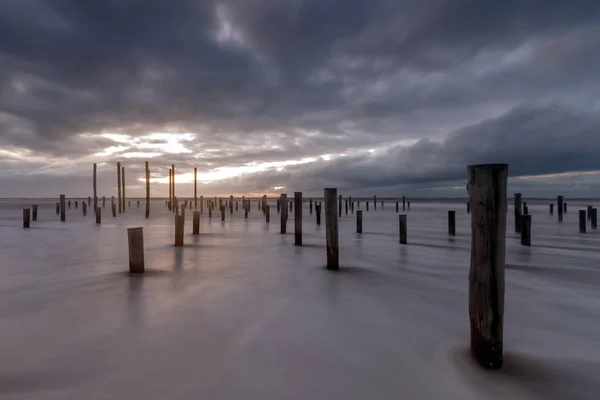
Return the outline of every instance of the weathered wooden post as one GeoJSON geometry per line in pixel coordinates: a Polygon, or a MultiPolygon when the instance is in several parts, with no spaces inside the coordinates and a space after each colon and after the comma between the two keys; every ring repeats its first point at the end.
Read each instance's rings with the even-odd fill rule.
{"type": "Polygon", "coordinates": [[[92,205],[91,204],[91,198],[92,197],[88,196],[88,206],[92,205]]]}
{"type": "Polygon", "coordinates": [[[567,205],[566,201],[563,205],[563,210],[566,215],[567,212],[567,205]]]}
{"type": "Polygon", "coordinates": [[[528,209],[527,205],[524,205],[523,208],[523,214],[521,215],[528,215],[528,209]]]}
{"type": "Polygon", "coordinates": [[[588,205],[587,208],[587,219],[590,220],[591,220],[591,217],[592,211],[591,211],[593,207],[592,205],[588,205]]]}
{"type": "Polygon", "coordinates": [[[238,211],[238,201],[236,201],[235,204],[235,210],[238,211]]]}
{"type": "Polygon", "coordinates": [[[150,177],[149,162],[145,160],[145,174],[146,194],[145,215],[145,219],[149,218],[150,212],[150,177]]]}
{"type": "Polygon", "coordinates": [[[95,212],[95,216],[96,224],[101,224],[101,216],[102,212],[100,207],[96,207],[95,212]]]}
{"type": "Polygon", "coordinates": [[[354,213],[354,202],[352,201],[350,201],[351,207],[351,213],[354,213]]]}
{"type": "Polygon", "coordinates": [[[402,244],[407,244],[407,216],[406,214],[402,214],[400,215],[399,216],[399,243],[402,244]]]}
{"type": "Polygon", "coordinates": [[[209,220],[210,219],[212,219],[212,203],[208,205],[209,220]]]}
{"type": "Polygon", "coordinates": [[[266,210],[265,214],[266,222],[269,223],[270,223],[270,205],[266,205],[266,210]]]}
{"type": "Polygon", "coordinates": [[[24,210],[23,208],[23,228],[30,228],[30,210],[29,208],[25,208],[24,210]]]}
{"type": "Polygon", "coordinates": [[[145,270],[144,254],[143,235],[143,227],[137,227],[135,228],[128,228],[127,231],[128,236],[129,258],[129,270],[130,274],[143,274],[145,270]]]}
{"type": "Polygon", "coordinates": [[[302,246],[302,192],[294,192],[295,214],[294,226],[295,234],[295,246],[302,246]]]}
{"type": "Polygon", "coordinates": [[[365,201],[366,205],[366,211],[369,212],[369,202],[367,201],[365,201]]]}
{"type": "Polygon", "coordinates": [[[60,216],[61,222],[65,222],[66,218],[65,220],[65,196],[66,195],[62,194],[60,196],[60,216]]]}
{"type": "Polygon", "coordinates": [[[289,210],[290,212],[294,210],[293,209],[294,203],[292,202],[290,202],[290,209],[289,210]]]}
{"type": "Polygon", "coordinates": [[[169,185],[168,190],[169,188],[169,194],[168,207],[169,211],[171,211],[172,203],[173,205],[172,198],[172,173],[171,169],[168,170],[169,174],[169,185]]]}
{"type": "Polygon", "coordinates": [[[94,206],[94,210],[96,209],[98,205],[97,204],[97,165],[95,162],[93,165],[93,188],[94,206]]]}
{"type": "Polygon", "coordinates": [[[593,229],[597,229],[597,208],[592,208],[591,211],[591,228],[593,229]]]}
{"type": "Polygon", "coordinates": [[[113,218],[116,218],[116,204],[113,202],[111,206],[112,206],[112,214],[113,218]]]}
{"type": "MultiPolygon", "coordinates": [[[[342,215],[342,195],[339,195],[339,200],[338,204],[339,212],[339,216],[341,219],[342,215]]],[[[326,213],[328,209],[327,208],[327,203],[326,206],[326,213]]]]}
{"type": "Polygon", "coordinates": [[[405,196],[402,196],[402,208],[404,212],[406,208],[406,201],[405,196]]]}
{"type": "Polygon", "coordinates": [[[399,210],[399,203],[397,200],[395,205],[396,207],[396,211],[398,214],[399,210]]]}
{"type": "Polygon", "coordinates": [[[225,221],[225,205],[221,205],[221,221],[225,221]]]}
{"type": "Polygon", "coordinates": [[[348,200],[346,197],[345,202],[345,215],[348,215],[348,200]]]}
{"type": "Polygon", "coordinates": [[[377,211],[377,203],[376,196],[373,196],[374,204],[374,211],[377,211]]]}
{"type": "Polygon", "coordinates": [[[358,210],[356,214],[356,232],[358,233],[362,233],[362,220],[363,214],[362,210],[358,210]]]}
{"type": "Polygon", "coordinates": [[[193,211],[193,235],[199,235],[200,216],[200,212],[198,211],[193,211]]]}
{"type": "Polygon", "coordinates": [[[234,214],[233,213],[233,195],[230,195],[229,203],[230,215],[234,214]]]}
{"type": "Polygon", "coordinates": [[[360,207],[360,200],[357,200],[357,207],[361,208],[360,207]]]}
{"type": "Polygon", "coordinates": [[[531,246],[531,215],[526,214],[521,216],[521,245],[526,246],[531,246]]]}
{"type": "Polygon", "coordinates": [[[185,219],[184,215],[180,215],[176,214],[175,217],[175,241],[174,246],[179,247],[183,246],[184,240],[184,225],[185,219]]]}
{"type": "Polygon", "coordinates": [[[489,369],[501,368],[503,358],[503,322],[505,282],[505,243],[506,221],[506,195],[508,168],[507,164],[468,165],[468,182],[467,186],[471,208],[471,229],[472,233],[470,270],[469,275],[469,310],[471,334],[471,352],[482,366],[489,369]]]}
{"type": "Polygon", "coordinates": [[[76,199],[75,204],[75,208],[78,208],[78,202],[76,199]]]}
{"type": "MultiPolygon", "coordinates": [[[[171,188],[172,192],[172,199],[176,200],[175,183],[175,168],[174,164],[172,164],[171,169],[172,184],[171,188]]],[[[177,209],[178,208],[176,208],[172,211],[176,213],[177,209]]]]}
{"type": "Polygon", "coordinates": [[[37,207],[38,209],[37,205],[32,205],[32,221],[37,221],[37,207]]]}
{"type": "Polygon", "coordinates": [[[522,213],[521,209],[522,205],[522,194],[520,193],[515,193],[514,196],[514,219],[515,233],[520,233],[521,231],[521,225],[520,218],[522,213]]]}
{"type": "Polygon", "coordinates": [[[281,202],[280,198],[278,199],[277,200],[277,213],[280,214],[281,202]]]}
{"type": "Polygon", "coordinates": [[[123,165],[122,170],[121,176],[122,182],[122,210],[124,214],[126,209],[126,204],[125,185],[125,169],[123,165]]]}
{"type": "Polygon", "coordinates": [[[200,199],[200,212],[201,216],[203,214],[204,202],[203,196],[201,194],[200,199]]]}
{"type": "Polygon", "coordinates": [[[118,194],[117,198],[118,206],[118,211],[120,215],[122,211],[121,206],[122,208],[121,197],[121,167],[120,162],[117,162],[117,172],[118,194]]]}
{"type": "Polygon", "coordinates": [[[185,218],[186,210],[186,206],[185,201],[183,205],[182,203],[180,210],[180,214],[184,216],[185,218]]]}
{"type": "Polygon", "coordinates": [[[87,206],[85,202],[82,202],[82,212],[83,216],[86,216],[87,214],[87,206]]]}
{"type": "Polygon", "coordinates": [[[453,210],[449,210],[448,213],[448,232],[449,236],[455,236],[455,216],[456,212],[453,210]]]}
{"type": "Polygon", "coordinates": [[[68,203],[68,207],[70,210],[71,206],[71,202],[69,199],[68,203]]]}
{"type": "Polygon", "coordinates": [[[102,202],[102,204],[103,202],[102,207],[105,208],[105,200],[106,200],[105,196],[103,196],[102,202]]]}
{"type": "Polygon", "coordinates": [[[332,270],[338,270],[339,268],[338,230],[338,216],[336,213],[337,206],[336,202],[337,198],[337,189],[333,188],[326,188],[324,192],[326,227],[326,239],[327,269],[332,270]]]}
{"type": "Polygon", "coordinates": [[[549,204],[549,214],[552,215],[553,215],[554,209],[554,204],[549,204]]]}
{"type": "Polygon", "coordinates": [[[287,194],[281,194],[281,212],[280,217],[281,215],[280,222],[281,226],[280,227],[280,233],[282,234],[286,234],[287,223],[287,194]]]}
{"type": "Polygon", "coordinates": [[[563,196],[558,196],[557,201],[558,220],[560,222],[564,221],[563,220],[563,196]]]}
{"type": "Polygon", "coordinates": [[[249,211],[247,206],[245,207],[244,208],[244,218],[247,219],[248,219],[248,211],[249,211]]]}
{"type": "Polygon", "coordinates": [[[310,215],[314,214],[313,213],[313,202],[312,198],[310,199],[309,200],[309,207],[310,215]]]}
{"type": "Polygon", "coordinates": [[[470,203],[468,202],[466,203],[467,209],[467,213],[470,214],[470,203]]]}
{"type": "Polygon", "coordinates": [[[579,233],[586,233],[586,210],[579,210],[579,233]]]}
{"type": "Polygon", "coordinates": [[[317,226],[320,226],[321,224],[321,202],[317,202],[319,203],[315,203],[316,219],[317,226]]]}

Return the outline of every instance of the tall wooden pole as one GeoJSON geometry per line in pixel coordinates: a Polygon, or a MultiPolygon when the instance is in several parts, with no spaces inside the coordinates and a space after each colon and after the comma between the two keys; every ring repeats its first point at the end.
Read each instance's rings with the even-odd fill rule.
{"type": "MultiPolygon", "coordinates": [[[[175,188],[175,167],[173,163],[171,168],[172,174],[172,197],[173,201],[176,197],[175,188]]],[[[175,207],[175,212],[177,212],[177,210],[175,207]]]]}
{"type": "Polygon", "coordinates": [[[169,200],[169,210],[170,212],[173,206],[172,191],[172,172],[170,168],[169,170],[169,188],[168,186],[169,192],[169,196],[168,194],[169,200]]]}
{"type": "Polygon", "coordinates": [[[97,206],[97,165],[95,162],[93,165],[93,186],[94,206],[94,210],[96,210],[97,206]]]}
{"type": "Polygon", "coordinates": [[[145,168],[146,188],[146,201],[145,214],[145,218],[149,218],[150,210],[150,178],[149,163],[147,160],[145,163],[145,168]]]}
{"type": "Polygon", "coordinates": [[[469,275],[469,308],[471,335],[471,352],[482,366],[489,369],[501,368],[503,358],[503,325],[505,278],[506,197],[508,169],[508,164],[489,164],[485,165],[472,165],[468,167],[468,181],[467,186],[471,208],[471,229],[472,233],[470,270],[469,275]]]}
{"type": "Polygon", "coordinates": [[[125,169],[123,165],[121,174],[122,182],[122,209],[123,213],[125,213],[126,205],[125,185],[125,169]]]}
{"type": "Polygon", "coordinates": [[[194,167],[194,210],[197,210],[197,169],[198,168],[194,167]]]}
{"type": "Polygon", "coordinates": [[[327,269],[332,270],[338,270],[339,268],[338,230],[337,199],[337,189],[333,188],[326,188],[324,191],[325,211],[326,227],[326,237],[327,269]]]}
{"type": "Polygon", "coordinates": [[[121,199],[121,167],[120,162],[117,162],[117,171],[118,191],[118,211],[120,215],[122,211],[121,206],[122,206],[121,199]]]}

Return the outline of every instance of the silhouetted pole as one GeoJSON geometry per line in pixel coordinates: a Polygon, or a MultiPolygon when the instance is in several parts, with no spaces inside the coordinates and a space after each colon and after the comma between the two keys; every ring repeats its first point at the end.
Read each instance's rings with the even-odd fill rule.
{"type": "MultiPolygon", "coordinates": [[[[342,195],[339,195],[339,200],[338,204],[339,212],[339,216],[341,219],[342,213],[342,195]]],[[[326,213],[328,209],[327,208],[327,203],[326,206],[326,213]]]]}
{"type": "Polygon", "coordinates": [[[520,233],[521,231],[521,225],[520,218],[522,213],[521,209],[522,205],[522,197],[521,193],[515,193],[514,196],[514,219],[515,233],[520,233]]]}
{"type": "Polygon", "coordinates": [[[200,212],[201,216],[203,214],[204,202],[203,196],[201,194],[200,199],[200,212]]]}
{"type": "Polygon", "coordinates": [[[363,214],[362,210],[358,210],[356,214],[356,232],[358,233],[362,233],[362,220],[363,214]]]}
{"type": "Polygon", "coordinates": [[[566,215],[567,212],[567,205],[566,201],[563,205],[563,210],[566,215]]]}
{"type": "Polygon", "coordinates": [[[597,229],[597,208],[592,208],[591,211],[591,228],[593,229],[597,229]]]}
{"type": "Polygon", "coordinates": [[[198,211],[194,211],[193,214],[193,235],[199,235],[199,230],[200,216],[200,212],[198,211]]]}
{"type": "Polygon", "coordinates": [[[95,216],[96,224],[101,224],[101,218],[102,212],[100,207],[97,207],[95,212],[95,216]]]}
{"type": "Polygon", "coordinates": [[[549,207],[549,214],[552,215],[553,215],[554,209],[554,204],[550,204],[549,207]]]}
{"type": "Polygon", "coordinates": [[[467,213],[470,214],[470,203],[468,202],[466,203],[467,209],[467,213]]]}
{"type": "Polygon", "coordinates": [[[593,207],[590,205],[588,205],[587,208],[587,220],[591,220],[591,217],[592,211],[591,211],[593,207]]]}
{"type": "Polygon", "coordinates": [[[122,209],[123,213],[125,213],[126,207],[126,203],[125,184],[125,169],[126,168],[122,167],[122,171],[121,175],[122,181],[122,203],[123,201],[122,209]]]}
{"type": "Polygon", "coordinates": [[[532,245],[531,244],[531,215],[522,215],[521,218],[521,245],[528,246],[532,245]]]}
{"type": "Polygon", "coordinates": [[[281,208],[280,223],[281,221],[280,231],[281,235],[286,233],[287,211],[287,194],[281,194],[281,208]]]}
{"type": "Polygon", "coordinates": [[[399,216],[399,243],[402,244],[407,244],[407,216],[406,214],[402,214],[400,215],[399,216]]]}
{"type": "Polygon", "coordinates": [[[348,199],[345,199],[345,215],[348,215],[348,199]]]}
{"type": "Polygon", "coordinates": [[[117,162],[117,171],[118,191],[118,200],[117,198],[118,206],[118,211],[120,215],[122,211],[121,206],[122,208],[121,197],[121,167],[120,162],[117,162]]]}
{"type": "Polygon", "coordinates": [[[23,208],[23,228],[30,228],[30,210],[29,208],[25,208],[24,210],[23,208]]]}
{"type": "Polygon", "coordinates": [[[455,236],[455,226],[456,226],[455,222],[455,218],[456,212],[453,210],[449,210],[448,213],[448,232],[449,236],[455,236]]]}
{"type": "Polygon", "coordinates": [[[223,205],[221,205],[221,221],[225,221],[225,206],[223,205]]]}
{"type": "Polygon", "coordinates": [[[146,194],[145,216],[145,218],[149,218],[150,210],[150,177],[149,162],[147,161],[146,160],[145,164],[146,194]]]}
{"type": "Polygon", "coordinates": [[[60,216],[61,222],[65,222],[66,221],[65,214],[65,196],[66,195],[62,194],[60,196],[60,216]]]}
{"type": "Polygon", "coordinates": [[[374,204],[374,211],[378,210],[377,209],[377,203],[376,196],[373,196],[374,204]]]}
{"type": "Polygon", "coordinates": [[[469,275],[469,308],[471,335],[471,352],[483,367],[491,369],[500,368],[503,360],[503,325],[505,278],[506,193],[508,169],[508,164],[490,164],[486,165],[472,165],[468,167],[468,181],[467,186],[471,208],[471,229],[472,233],[470,270],[469,275]]]}
{"type": "MultiPolygon", "coordinates": [[[[174,200],[176,199],[175,184],[175,168],[174,164],[172,164],[171,168],[172,174],[171,172],[172,180],[172,188],[171,186],[172,194],[172,199],[174,200]]],[[[177,212],[177,208],[176,207],[173,211],[173,212],[177,212]]]]}
{"type": "Polygon", "coordinates": [[[129,270],[130,274],[140,274],[144,273],[145,269],[144,255],[143,234],[143,227],[137,227],[135,228],[128,228],[127,231],[128,236],[129,258],[129,270]]]}
{"type": "Polygon", "coordinates": [[[321,204],[320,202],[315,204],[316,218],[317,227],[321,225],[321,204]]]}
{"type": "Polygon", "coordinates": [[[112,214],[113,218],[116,218],[116,204],[113,202],[111,205],[112,210],[112,214]]]}
{"type": "Polygon", "coordinates": [[[94,210],[98,207],[97,202],[97,165],[95,162],[93,165],[93,188],[94,206],[94,210]]]}
{"type": "Polygon", "coordinates": [[[229,204],[230,214],[233,214],[233,195],[230,195],[229,204]]]}
{"type": "Polygon", "coordinates": [[[336,202],[337,198],[337,189],[333,188],[326,188],[324,192],[326,227],[326,243],[327,265],[327,269],[332,270],[338,270],[339,268],[338,230],[338,216],[336,213],[337,206],[336,202]]]}
{"type": "Polygon", "coordinates": [[[309,207],[310,215],[314,214],[313,213],[313,202],[312,198],[310,199],[309,200],[309,207]]]}
{"type": "Polygon", "coordinates": [[[172,192],[172,173],[171,169],[168,170],[169,174],[169,200],[168,204],[169,206],[168,208],[170,212],[171,210],[173,205],[172,192]]]}
{"type": "Polygon", "coordinates": [[[270,205],[266,205],[265,216],[267,224],[268,223],[270,223],[270,205]]]}
{"type": "Polygon", "coordinates": [[[523,208],[523,214],[521,215],[528,215],[528,209],[527,205],[524,205],[523,208]]]}
{"type": "Polygon", "coordinates": [[[563,196],[558,196],[557,201],[558,220],[560,222],[564,221],[563,220],[563,210],[564,212],[563,205],[563,196]]]}
{"type": "Polygon", "coordinates": [[[103,196],[102,201],[102,207],[105,208],[105,200],[106,200],[105,196],[103,196]]]}
{"type": "Polygon", "coordinates": [[[175,218],[175,241],[174,246],[179,247],[183,246],[184,238],[184,223],[185,219],[184,215],[177,215],[176,213],[175,218]]]}
{"type": "Polygon", "coordinates": [[[37,205],[32,205],[32,221],[37,221],[37,207],[38,209],[37,205]]]}
{"type": "Polygon", "coordinates": [[[397,200],[395,204],[396,208],[396,211],[398,214],[399,210],[399,203],[397,200]]]}
{"type": "Polygon", "coordinates": [[[366,211],[369,212],[369,202],[367,201],[365,201],[366,207],[366,211]]]}
{"type": "Polygon", "coordinates": [[[60,204],[58,201],[56,204],[56,215],[59,215],[60,211],[60,204]]]}
{"type": "Polygon", "coordinates": [[[406,208],[406,201],[405,196],[402,196],[402,206],[403,212],[406,208]]]}
{"type": "Polygon", "coordinates": [[[586,233],[586,210],[579,210],[579,233],[586,233]]]}
{"type": "Polygon", "coordinates": [[[85,202],[82,202],[82,212],[83,216],[86,216],[87,214],[87,206],[85,202]]]}
{"type": "Polygon", "coordinates": [[[295,246],[302,246],[302,192],[295,192],[294,194],[295,212],[294,216],[295,216],[294,224],[295,224],[294,228],[295,232],[295,246]]]}

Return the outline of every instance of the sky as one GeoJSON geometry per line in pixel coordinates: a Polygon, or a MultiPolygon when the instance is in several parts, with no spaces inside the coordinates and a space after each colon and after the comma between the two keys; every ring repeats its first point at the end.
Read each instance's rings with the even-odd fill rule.
{"type": "Polygon", "coordinates": [[[93,163],[97,163],[99,195],[116,195],[116,161],[125,166],[128,196],[143,196],[144,161],[150,161],[152,196],[168,196],[168,167],[175,165],[178,196],[193,195],[193,167],[198,168],[199,195],[303,193],[308,196],[321,195],[324,187],[336,187],[341,193],[353,195],[465,197],[466,166],[481,163],[509,163],[509,192],[520,191],[526,196],[600,196],[600,0],[277,0],[0,0],[0,197],[91,196],[93,163]]]}

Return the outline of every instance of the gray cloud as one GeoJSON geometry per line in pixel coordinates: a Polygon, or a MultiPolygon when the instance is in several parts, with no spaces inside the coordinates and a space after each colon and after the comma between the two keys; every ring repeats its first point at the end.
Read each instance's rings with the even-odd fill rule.
{"type": "MultiPolygon", "coordinates": [[[[120,145],[107,138],[88,134],[124,133],[136,138],[151,132],[193,132],[195,140],[183,143],[190,153],[165,153],[150,160],[160,174],[172,163],[185,170],[299,159],[386,146],[391,149],[368,156],[351,156],[259,173],[207,186],[206,190],[264,190],[283,184],[312,190],[335,183],[343,188],[394,188],[404,185],[425,190],[435,183],[462,179],[466,163],[500,160],[511,163],[511,174],[550,173],[598,168],[591,154],[600,148],[592,133],[598,126],[593,114],[600,108],[600,86],[596,75],[600,65],[600,2],[589,0],[559,2],[540,0],[402,0],[180,0],[172,3],[159,0],[52,1],[11,0],[0,3],[0,146],[9,152],[30,151],[15,157],[0,153],[2,180],[16,172],[64,175],[75,170],[88,171],[93,160],[112,162],[122,159],[135,170],[144,161],[124,159],[124,153],[153,151],[132,147],[104,156],[92,156],[108,147],[120,145]],[[587,146],[574,147],[568,137],[576,137],[587,146]],[[419,141],[411,146],[397,144],[407,139],[419,141]]],[[[25,177],[20,190],[30,194],[25,177]]]]}

